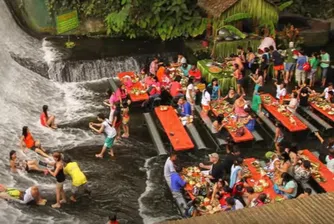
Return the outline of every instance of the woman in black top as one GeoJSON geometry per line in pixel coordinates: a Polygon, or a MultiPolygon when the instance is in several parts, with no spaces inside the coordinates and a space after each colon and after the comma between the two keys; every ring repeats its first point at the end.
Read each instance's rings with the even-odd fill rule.
{"type": "Polygon", "coordinates": [[[239,95],[235,92],[234,88],[230,88],[229,92],[228,93],[223,99],[224,100],[228,102],[229,104],[233,105],[237,98],[239,98],[239,95]]]}
{"type": "Polygon", "coordinates": [[[308,99],[310,94],[308,88],[309,87],[303,87],[300,91],[299,98],[300,100],[299,105],[305,107],[306,107],[310,104],[308,104],[308,99]]]}
{"type": "Polygon", "coordinates": [[[63,186],[65,179],[65,175],[63,171],[64,166],[63,163],[61,154],[58,152],[53,153],[53,155],[55,162],[54,167],[54,171],[49,170],[50,174],[55,177],[56,177],[57,182],[56,187],[56,204],[53,204],[52,207],[55,208],[60,208],[62,203],[66,203],[66,198],[63,186]]]}

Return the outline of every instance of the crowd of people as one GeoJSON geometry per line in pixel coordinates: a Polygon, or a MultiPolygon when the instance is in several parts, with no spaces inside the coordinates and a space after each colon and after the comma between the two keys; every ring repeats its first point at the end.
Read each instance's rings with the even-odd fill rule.
{"type": "MultiPolygon", "coordinates": [[[[277,50],[275,46],[268,46],[259,51],[260,55],[254,53],[250,47],[246,51],[240,46],[236,55],[231,55],[229,63],[233,65],[234,70],[233,74],[237,83],[237,89],[231,88],[226,95],[222,95],[217,78],[213,78],[210,83],[195,77],[190,78],[185,91],[177,84],[175,90],[171,95],[178,98],[179,116],[191,116],[196,96],[201,98],[202,116],[207,116],[212,108],[212,103],[218,100],[226,101],[233,106],[233,110],[237,120],[242,119],[246,128],[253,132],[258,115],[266,115],[260,95],[264,93],[264,86],[266,82],[274,83],[276,90],[275,97],[281,105],[293,114],[301,107],[309,107],[309,97],[319,97],[330,104],[334,103],[333,94],[334,96],[333,84],[329,80],[330,55],[324,50],[313,53],[311,57],[306,56],[302,49],[296,50],[291,42],[289,48],[284,51],[277,50]],[[250,96],[246,96],[245,91],[246,87],[245,80],[248,76],[255,88],[250,96]],[[316,80],[318,72],[322,74],[320,80],[316,80]],[[316,92],[314,88],[318,89],[323,88],[321,92],[316,92]],[[295,86],[290,92],[288,86],[295,86]],[[247,97],[252,100],[247,101],[247,97]]],[[[245,207],[260,206],[268,202],[266,193],[255,193],[254,189],[247,184],[247,169],[237,147],[228,143],[226,157],[222,162],[217,152],[209,155],[210,162],[206,165],[201,162],[198,166],[208,181],[209,189],[206,196],[210,198],[219,200],[222,210],[235,210],[245,207]]],[[[311,162],[300,157],[297,145],[293,143],[289,143],[285,137],[283,126],[278,119],[275,124],[275,132],[274,139],[275,151],[268,155],[267,173],[275,184],[275,192],[282,195],[286,199],[306,197],[313,193],[310,187],[301,188],[300,185],[308,182],[311,176],[311,162]]],[[[170,188],[174,197],[186,207],[187,211],[191,210],[191,217],[199,206],[195,199],[191,204],[184,201],[184,189],[188,182],[182,177],[176,154],[172,152],[164,165],[164,177],[170,188]]],[[[214,118],[211,131],[214,135],[223,136],[221,132],[227,124],[224,115],[220,114],[214,118]]],[[[325,161],[329,170],[334,173],[334,159],[333,154],[334,150],[333,139],[330,139],[326,149],[327,155],[325,161]]],[[[190,69],[182,55],[179,61],[183,69],[190,69]]],[[[318,132],[314,133],[321,143],[325,143],[322,137],[318,132]]],[[[184,76],[191,76],[191,73],[183,72],[184,76]]],[[[172,83],[180,80],[176,78],[172,83]]]]}

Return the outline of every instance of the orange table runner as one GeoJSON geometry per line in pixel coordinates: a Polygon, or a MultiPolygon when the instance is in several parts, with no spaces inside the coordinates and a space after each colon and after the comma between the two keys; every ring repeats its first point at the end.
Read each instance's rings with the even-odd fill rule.
{"type": "Polygon", "coordinates": [[[168,109],[163,111],[158,107],[155,108],[155,112],[163,127],[174,149],[174,150],[179,151],[191,149],[195,148],[194,147],[194,145],[176,113],[173,108],[174,107],[168,106],[167,105],[168,109]]]}
{"type": "Polygon", "coordinates": [[[285,116],[280,113],[277,106],[272,105],[272,103],[277,102],[278,102],[276,99],[269,94],[263,94],[261,95],[262,103],[263,107],[270,113],[280,122],[281,122],[283,126],[284,126],[291,132],[295,132],[305,130],[307,129],[307,126],[299,120],[296,116],[292,115],[288,117],[285,116]],[[271,98],[271,103],[269,104],[264,103],[264,97],[266,96],[270,96],[271,98]],[[290,121],[290,117],[292,116],[296,123],[297,124],[292,124],[290,121]]]}
{"type": "Polygon", "coordinates": [[[251,171],[252,176],[248,178],[247,179],[247,184],[253,187],[255,184],[255,182],[260,181],[258,180],[263,179],[270,185],[266,188],[263,188],[263,193],[266,193],[272,199],[270,200],[275,200],[275,199],[277,196],[282,197],[281,195],[277,194],[274,190],[274,184],[271,179],[267,176],[261,177],[261,175],[252,164],[256,159],[254,158],[246,158],[248,159],[244,159],[244,163],[248,166],[250,173],[251,171]],[[253,179],[254,181],[254,182],[249,180],[253,179]]]}
{"type": "MultiPolygon", "coordinates": [[[[334,121],[334,115],[332,115],[328,114],[329,110],[325,110],[321,108],[316,106],[315,103],[310,102],[310,104],[309,102],[310,106],[322,114],[328,118],[332,121],[334,121]]],[[[333,106],[332,108],[334,108],[333,106]]]]}
{"type": "Polygon", "coordinates": [[[308,150],[302,150],[302,154],[308,157],[311,162],[317,163],[321,166],[319,166],[319,171],[323,176],[326,180],[325,182],[318,182],[319,185],[327,192],[334,192],[334,175],[327,167],[327,166],[320,162],[320,161],[313,153],[308,150]]]}
{"type": "MultiPolygon", "coordinates": [[[[243,127],[244,129],[244,135],[242,136],[241,137],[236,135],[236,132],[232,132],[229,128],[226,128],[229,133],[233,139],[235,143],[237,143],[249,141],[253,140],[254,138],[251,132],[245,127],[243,127]]],[[[229,122],[228,122],[227,126],[231,126],[236,128],[236,123],[231,120],[233,119],[229,118],[229,122]]],[[[220,114],[217,109],[213,109],[211,110],[216,117],[220,114]]],[[[225,116],[228,116],[228,114],[226,113],[222,114],[225,116]]]]}
{"type": "MultiPolygon", "coordinates": [[[[129,95],[132,102],[137,102],[142,101],[150,99],[149,98],[148,94],[145,92],[146,93],[141,93],[139,92],[138,94],[132,93],[133,89],[144,90],[144,89],[141,83],[138,81],[139,82],[132,83],[132,85],[131,87],[127,87],[127,91],[129,95]]],[[[122,80],[125,76],[129,76],[131,79],[135,78],[135,73],[133,72],[122,72],[117,75],[120,80],[120,81],[124,81],[122,80]]]]}

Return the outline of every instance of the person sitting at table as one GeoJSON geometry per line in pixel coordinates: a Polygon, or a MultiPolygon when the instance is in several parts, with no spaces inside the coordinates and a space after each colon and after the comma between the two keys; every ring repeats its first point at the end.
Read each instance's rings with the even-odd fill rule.
{"type": "Polygon", "coordinates": [[[302,198],[309,197],[312,193],[312,189],[310,188],[305,188],[304,191],[305,192],[301,194],[296,198],[302,198]]]}
{"type": "Polygon", "coordinates": [[[184,76],[188,77],[189,76],[189,72],[191,68],[191,65],[190,65],[186,63],[185,63],[181,65],[180,69],[184,76]]]}
{"type": "Polygon", "coordinates": [[[308,160],[303,160],[301,163],[297,164],[294,168],[294,176],[295,180],[301,183],[305,183],[308,182],[311,176],[311,162],[308,160]]]}
{"type": "Polygon", "coordinates": [[[275,164],[275,168],[274,179],[277,180],[281,178],[281,174],[289,171],[289,170],[292,165],[291,160],[290,162],[290,158],[288,154],[289,153],[283,152],[280,157],[281,159],[280,163],[279,164],[275,164]]]}
{"type": "Polygon", "coordinates": [[[219,159],[219,155],[216,153],[211,153],[213,154],[209,154],[209,158],[211,163],[213,164],[209,165],[205,165],[202,163],[199,164],[199,167],[208,170],[206,171],[201,171],[206,175],[208,175],[208,177],[212,182],[216,182],[223,177],[223,165],[220,161],[219,159]]]}
{"type": "Polygon", "coordinates": [[[285,148],[285,152],[288,153],[292,166],[298,165],[297,164],[299,159],[298,152],[297,144],[296,143],[292,143],[294,144],[291,144],[291,146],[285,148]]]}
{"type": "Polygon", "coordinates": [[[231,152],[227,154],[223,162],[224,168],[224,174],[226,177],[226,179],[228,179],[230,178],[232,165],[233,165],[235,160],[240,157],[240,151],[238,147],[236,146],[234,146],[231,150],[231,152]]]}
{"type": "Polygon", "coordinates": [[[299,95],[299,105],[303,107],[305,107],[309,106],[308,100],[310,95],[311,95],[311,92],[309,88],[304,84],[303,85],[298,91],[299,95]]]}
{"type": "Polygon", "coordinates": [[[189,77],[195,77],[193,78],[197,81],[200,81],[202,76],[201,72],[197,67],[196,65],[192,65],[191,69],[189,71],[189,77]]]}
{"type": "Polygon", "coordinates": [[[256,198],[260,195],[257,193],[255,193],[254,188],[250,186],[246,187],[246,190],[243,196],[244,196],[244,200],[246,204],[247,207],[250,207],[251,204],[254,199],[258,199],[256,198]]]}
{"type": "Polygon", "coordinates": [[[212,134],[216,135],[217,137],[221,137],[220,133],[222,129],[225,125],[225,123],[223,123],[224,117],[224,115],[223,114],[219,114],[215,120],[212,124],[212,128],[211,130],[212,134]]]}
{"type": "Polygon", "coordinates": [[[231,196],[231,191],[233,190],[229,188],[227,182],[221,179],[220,179],[214,184],[212,193],[211,197],[211,201],[210,203],[214,202],[215,199],[221,200],[220,204],[222,205],[226,204],[225,203],[224,199],[231,196]],[[224,190],[228,189],[227,190],[227,191],[224,190]]]}
{"type": "Polygon", "coordinates": [[[247,129],[251,132],[255,130],[256,118],[256,117],[253,113],[251,109],[247,107],[245,110],[245,111],[248,115],[245,119],[244,117],[243,123],[247,129]]]}
{"type": "Polygon", "coordinates": [[[230,58],[232,58],[232,61],[228,62],[228,63],[233,65],[236,64],[238,65],[238,70],[239,68],[242,73],[244,69],[244,66],[241,59],[239,59],[241,58],[237,56],[239,55],[232,54],[231,53],[230,58]]]}
{"type": "Polygon", "coordinates": [[[276,169],[280,164],[279,155],[273,152],[270,151],[265,154],[265,157],[270,160],[269,161],[266,165],[265,169],[267,173],[267,175],[271,178],[273,177],[276,169]]]}
{"type": "Polygon", "coordinates": [[[242,209],[244,208],[243,204],[238,200],[232,197],[230,197],[226,199],[226,209],[225,207],[224,211],[233,211],[237,210],[242,209]]]}
{"type": "Polygon", "coordinates": [[[158,67],[159,59],[156,57],[155,56],[153,60],[150,64],[150,66],[149,71],[151,75],[156,75],[157,69],[158,71],[158,67]]]}
{"type": "Polygon", "coordinates": [[[229,104],[233,105],[235,102],[237,98],[238,100],[239,96],[240,95],[237,95],[233,87],[231,87],[228,92],[228,94],[222,99],[228,102],[229,104]]]}
{"type": "Polygon", "coordinates": [[[293,92],[289,103],[286,108],[292,113],[295,113],[298,106],[298,101],[297,96],[298,98],[298,94],[297,92],[293,92]]]}
{"type": "Polygon", "coordinates": [[[280,151],[280,144],[283,142],[284,138],[283,127],[281,123],[280,122],[276,122],[275,125],[275,133],[274,142],[276,150],[276,153],[278,154],[282,153],[280,151]]]}
{"type": "Polygon", "coordinates": [[[163,88],[168,90],[169,89],[171,84],[171,80],[170,75],[169,77],[170,72],[167,68],[164,73],[161,77],[162,78],[157,77],[159,78],[157,79],[161,81],[160,85],[161,83],[161,87],[163,87],[163,88]]]}
{"type": "Polygon", "coordinates": [[[281,175],[282,181],[282,185],[277,188],[280,192],[281,190],[280,194],[281,194],[287,199],[291,199],[296,197],[297,195],[297,190],[298,186],[296,182],[293,178],[289,173],[286,172],[281,175]]]}
{"type": "Polygon", "coordinates": [[[234,106],[234,111],[237,117],[242,117],[242,118],[247,116],[248,115],[245,111],[246,101],[244,98],[244,95],[240,95],[238,99],[235,101],[234,106]]]}
{"type": "Polygon", "coordinates": [[[202,100],[201,98],[202,111],[204,115],[207,115],[210,110],[211,98],[211,93],[210,95],[211,88],[207,88],[209,87],[205,88],[204,89],[202,92],[202,100]]]}
{"type": "Polygon", "coordinates": [[[234,70],[233,74],[237,81],[237,92],[240,96],[240,94],[244,94],[245,92],[243,86],[244,76],[243,78],[242,70],[240,68],[239,64],[234,64],[234,70]]]}
{"type": "Polygon", "coordinates": [[[185,57],[180,53],[179,52],[178,57],[176,65],[178,66],[182,66],[180,65],[187,63],[187,61],[185,57]]]}
{"type": "Polygon", "coordinates": [[[326,100],[328,97],[328,93],[332,91],[334,91],[333,87],[333,83],[329,82],[331,83],[328,83],[328,85],[324,90],[322,94],[320,94],[320,97],[324,97],[326,100]]]}
{"type": "Polygon", "coordinates": [[[221,94],[220,89],[220,85],[218,84],[218,80],[217,78],[213,78],[211,81],[211,83],[207,86],[212,89],[211,96],[211,100],[216,100],[220,99],[221,94]]]}
{"type": "Polygon", "coordinates": [[[258,92],[259,87],[262,87],[263,85],[263,71],[257,69],[255,74],[252,74],[249,76],[255,84],[254,91],[254,93],[258,92]]]}
{"type": "Polygon", "coordinates": [[[252,97],[251,108],[256,114],[262,113],[262,100],[260,95],[263,93],[263,88],[261,87],[259,87],[252,97]]]}
{"type": "Polygon", "coordinates": [[[163,62],[159,63],[158,64],[158,69],[156,73],[156,75],[158,78],[158,80],[162,80],[161,79],[166,70],[166,67],[165,67],[163,62]]]}
{"type": "Polygon", "coordinates": [[[233,188],[235,184],[242,180],[243,176],[242,175],[243,159],[239,157],[238,156],[234,162],[231,168],[230,182],[229,185],[232,189],[233,188]]]}
{"type": "Polygon", "coordinates": [[[160,82],[159,82],[157,77],[155,75],[152,79],[153,81],[150,86],[147,90],[148,96],[149,94],[149,99],[145,100],[142,104],[141,107],[149,106],[153,103],[154,99],[160,96],[161,92],[161,87],[160,82]]]}
{"type": "Polygon", "coordinates": [[[181,83],[180,85],[181,78],[180,76],[176,76],[173,82],[171,83],[170,88],[170,95],[175,99],[179,97],[182,97],[183,95],[183,91],[181,83]]]}
{"type": "Polygon", "coordinates": [[[177,112],[179,116],[184,117],[188,117],[192,115],[192,113],[191,104],[188,102],[182,97],[180,97],[177,104],[178,104],[177,112]]]}
{"type": "Polygon", "coordinates": [[[326,164],[328,169],[334,174],[334,140],[332,137],[329,141],[328,145],[327,149],[328,147],[328,153],[329,153],[325,158],[326,164]]]}
{"type": "Polygon", "coordinates": [[[265,205],[265,203],[267,198],[267,194],[263,193],[262,193],[257,196],[259,197],[254,198],[251,202],[249,206],[250,207],[257,207],[265,205]]]}
{"type": "Polygon", "coordinates": [[[334,103],[334,91],[330,91],[329,93],[328,91],[328,98],[327,96],[326,101],[332,104],[334,103]]]}
{"type": "Polygon", "coordinates": [[[279,100],[280,100],[280,99],[285,97],[287,93],[286,88],[286,84],[283,82],[282,82],[279,84],[277,84],[277,82],[274,83],[276,87],[276,99],[279,100]]]}

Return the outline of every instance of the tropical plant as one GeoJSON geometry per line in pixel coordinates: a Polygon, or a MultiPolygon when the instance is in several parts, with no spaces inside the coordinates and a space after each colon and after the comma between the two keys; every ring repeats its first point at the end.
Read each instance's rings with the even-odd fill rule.
{"type": "Polygon", "coordinates": [[[278,10],[281,12],[285,10],[286,8],[290,7],[293,3],[293,1],[287,1],[289,2],[285,2],[278,6],[278,10]]]}
{"type": "Polygon", "coordinates": [[[294,42],[294,46],[297,47],[299,47],[304,41],[302,37],[300,35],[300,31],[292,25],[286,25],[282,31],[277,33],[278,46],[282,48],[288,48],[289,44],[289,42],[294,42]]]}

